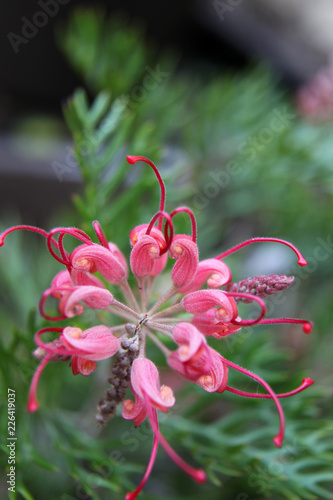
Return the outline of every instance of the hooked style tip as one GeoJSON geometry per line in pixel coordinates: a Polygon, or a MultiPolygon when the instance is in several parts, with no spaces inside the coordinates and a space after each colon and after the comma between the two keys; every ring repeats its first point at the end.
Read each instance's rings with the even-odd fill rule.
{"type": "Polygon", "coordinates": [[[206,482],[207,477],[206,473],[203,469],[199,469],[195,472],[197,473],[193,476],[196,481],[200,484],[202,484],[206,482]]]}
{"type": "Polygon", "coordinates": [[[312,322],[307,322],[303,324],[303,330],[305,334],[310,334],[312,330],[313,325],[312,322]]]}
{"type": "Polygon", "coordinates": [[[273,441],[276,447],[281,448],[283,441],[283,436],[279,433],[278,435],[273,438],[273,441]]]}
{"type": "Polygon", "coordinates": [[[30,413],[34,413],[35,412],[39,409],[39,405],[36,399],[34,398],[32,398],[32,399],[28,401],[27,407],[27,411],[30,413]]]}
{"type": "Polygon", "coordinates": [[[307,387],[311,386],[314,382],[311,378],[308,377],[304,379],[303,378],[302,383],[307,387]]]}
{"type": "MultiPolygon", "coordinates": [[[[138,157],[136,156],[132,156],[128,155],[126,158],[126,159],[129,164],[134,164],[137,160],[138,162],[138,157]]],[[[127,496],[126,499],[127,500],[127,496]]]]}
{"type": "Polygon", "coordinates": [[[308,264],[304,257],[302,256],[301,255],[298,259],[297,263],[302,267],[307,266],[308,264]]]}
{"type": "Polygon", "coordinates": [[[125,500],[134,500],[137,495],[132,492],[131,493],[127,493],[125,497],[125,500]]]}

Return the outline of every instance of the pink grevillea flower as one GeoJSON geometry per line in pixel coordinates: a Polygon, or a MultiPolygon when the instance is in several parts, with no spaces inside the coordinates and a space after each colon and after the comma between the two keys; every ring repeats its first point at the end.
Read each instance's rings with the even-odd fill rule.
{"type": "Polygon", "coordinates": [[[211,363],[210,351],[205,338],[193,325],[186,323],[180,323],[173,328],[173,340],[180,346],[177,350],[172,352],[168,358],[168,363],[170,367],[179,372],[185,377],[193,381],[197,381],[199,377],[206,374],[210,371],[211,363]]]}
{"type": "Polygon", "coordinates": [[[30,389],[28,403],[28,411],[33,412],[37,410],[39,406],[37,400],[37,387],[41,373],[49,361],[62,359],[67,360],[72,357],[71,363],[73,374],[90,375],[96,368],[96,361],[108,358],[119,350],[119,340],[112,333],[110,328],[103,325],[99,325],[83,331],[79,328],[75,327],[55,328],[46,328],[39,331],[35,336],[35,340],[39,348],[37,352],[37,357],[42,358],[42,362],[37,369],[33,378],[30,389]],[[41,335],[48,331],[52,331],[60,333],[58,341],[45,343],[40,339],[41,335]]]}
{"type": "Polygon", "coordinates": [[[194,469],[181,459],[165,440],[159,430],[156,410],[166,411],[175,404],[175,399],[171,388],[167,386],[160,387],[159,376],[156,366],[148,358],[139,358],[134,360],[131,372],[131,382],[132,390],[135,396],[135,404],[130,400],[124,401],[122,417],[126,419],[133,419],[136,425],[140,424],[147,414],[154,436],[154,442],[151,457],[145,475],[136,490],[126,495],[126,500],[131,500],[135,498],[144,486],[150,474],[156,455],[159,442],[165,450],[177,464],[198,482],[204,482],[206,478],[204,471],[194,469]]]}
{"type": "Polygon", "coordinates": [[[225,348],[224,337],[235,334],[247,326],[287,323],[302,325],[304,333],[311,333],[312,324],[308,321],[296,318],[267,318],[264,298],[268,295],[280,293],[292,283],[294,278],[276,275],[248,277],[238,282],[232,282],[231,272],[225,260],[231,254],[250,244],[272,241],[286,245],[295,252],[299,266],[307,265],[305,258],[291,243],[275,238],[255,238],[246,241],[216,256],[200,261],[197,243],[197,231],[194,213],[187,207],[179,207],[169,213],[165,208],[165,187],[159,171],[151,161],[143,157],[129,156],[130,165],[142,160],[153,169],[160,186],[160,201],[158,209],[149,221],[141,221],[130,233],[131,252],[128,260],[115,243],[108,241],[98,222],[94,220],[93,227],[98,241],[94,241],[83,231],[73,227],[68,228],[60,227],[47,231],[31,226],[14,226],[0,235],[0,247],[11,232],[21,229],[32,231],[44,237],[50,254],[64,267],[54,278],[50,286],[42,295],[40,306],[41,316],[50,321],[66,320],[80,315],[84,322],[86,309],[103,311],[103,324],[83,330],[75,326],[44,328],[35,334],[37,348],[33,353],[40,363],[32,380],[28,401],[28,410],[32,412],[38,409],[37,386],[42,372],[49,361],[70,361],[73,374],[90,375],[96,368],[98,362],[114,356],[111,374],[105,394],[98,403],[97,421],[103,425],[116,413],[117,406],[122,403],[122,416],[138,427],[147,417],[153,433],[152,453],[142,481],[134,491],[126,495],[126,500],[134,500],[145,484],[152,470],[159,443],[169,455],[191,478],[200,483],[206,480],[205,472],[186,463],[167,442],[159,429],[157,411],[166,412],[176,404],[172,388],[160,384],[158,368],[146,355],[146,344],[151,341],[162,351],[170,368],[188,381],[196,384],[207,392],[221,393],[228,391],[239,396],[273,400],[278,412],[279,428],[274,440],[276,446],[282,446],[285,424],[280,399],[295,395],[314,383],[310,378],[304,379],[301,385],[292,391],[276,394],[269,384],[259,376],[227,359],[224,355],[225,348]],[[264,392],[252,393],[228,385],[234,370],[254,380],[262,387],[264,392]],[[156,277],[167,271],[170,262],[169,288],[154,301],[153,287],[156,277]],[[188,217],[191,224],[191,234],[177,234],[174,229],[180,212],[188,217]],[[251,311],[251,319],[240,317],[238,302],[246,303],[251,311]],[[66,251],[64,240],[70,237],[78,242],[77,247],[70,253],[66,251]],[[208,345],[211,336],[222,340],[218,351],[208,345]],[[43,342],[42,337],[45,332],[53,332],[58,336],[50,342],[43,342]],[[50,315],[45,311],[54,301],[59,313],[50,315]],[[129,267],[137,284],[132,289],[128,283],[129,267]],[[133,394],[131,399],[127,395],[128,390],[133,394]]]}

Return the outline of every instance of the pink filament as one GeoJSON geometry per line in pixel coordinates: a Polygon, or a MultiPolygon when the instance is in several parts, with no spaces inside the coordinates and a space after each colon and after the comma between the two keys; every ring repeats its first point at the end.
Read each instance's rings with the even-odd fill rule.
{"type": "Polygon", "coordinates": [[[160,217],[164,217],[167,221],[167,222],[164,229],[164,234],[166,242],[166,246],[160,251],[160,256],[167,252],[172,242],[174,233],[174,229],[171,217],[167,212],[163,211],[160,211],[155,214],[150,222],[146,231],[146,234],[149,235],[156,220],[160,217]],[[168,236],[168,229],[170,226],[170,233],[168,236]]]}
{"type": "Polygon", "coordinates": [[[295,246],[288,242],[284,240],[276,238],[271,238],[259,237],[257,238],[253,238],[249,240],[245,241],[226,251],[215,258],[222,259],[228,255],[250,244],[257,242],[262,242],[269,241],[281,243],[287,246],[293,250],[296,254],[298,258],[297,263],[301,266],[306,266],[307,262],[303,256],[300,252],[295,246]]]}
{"type": "Polygon", "coordinates": [[[0,246],[3,246],[4,242],[4,240],[8,234],[17,230],[28,230],[42,235],[47,238],[48,234],[45,230],[38,228],[34,226],[26,225],[18,225],[10,228],[6,230],[2,233],[0,235],[0,246]]]}
{"type": "Polygon", "coordinates": [[[145,474],[137,488],[132,492],[126,494],[125,499],[126,500],[134,500],[140,492],[145,485],[149,477],[153,467],[156,457],[158,446],[159,441],[158,438],[158,434],[154,434],[154,439],[153,446],[150,458],[145,474]]]}
{"type": "Polygon", "coordinates": [[[39,310],[42,317],[48,320],[53,321],[59,321],[67,318],[67,316],[63,315],[55,317],[48,316],[44,311],[44,309],[45,303],[47,299],[53,292],[62,291],[72,291],[65,287],[58,287],[51,289],[51,288],[44,291],[40,300],[39,305],[39,310]]]}
{"type": "Polygon", "coordinates": [[[165,439],[159,431],[159,440],[162,446],[170,457],[182,470],[199,483],[204,483],[206,480],[206,474],[204,470],[200,469],[196,469],[191,466],[184,461],[173,449],[165,439]]]}
{"type": "MultiPolygon", "coordinates": [[[[287,397],[292,396],[301,392],[314,383],[312,379],[308,378],[303,379],[303,380],[301,385],[295,389],[286,393],[279,394],[275,394],[277,398],[283,398],[287,397]]],[[[246,397],[259,398],[272,399],[272,395],[266,394],[250,393],[243,391],[228,386],[227,385],[226,390],[235,394],[246,397]]]]}
{"type": "Polygon", "coordinates": [[[264,319],[259,322],[259,324],[276,324],[280,323],[295,324],[302,324],[304,333],[309,334],[311,333],[313,325],[312,322],[305,320],[293,318],[275,318],[273,319],[264,319]]]}
{"type": "Polygon", "coordinates": [[[148,412],[149,419],[152,429],[153,433],[158,436],[159,441],[166,452],[175,463],[186,473],[195,480],[200,483],[204,483],[206,479],[206,473],[201,469],[195,469],[185,462],[173,449],[165,439],[163,435],[159,432],[156,410],[152,409],[147,395],[145,394],[146,405],[148,412]]]}
{"type": "Polygon", "coordinates": [[[39,404],[37,400],[37,388],[41,374],[44,369],[51,358],[53,354],[49,353],[45,357],[39,365],[37,369],[34,374],[29,391],[27,410],[29,412],[34,412],[39,408],[39,404]]]}
{"type": "Polygon", "coordinates": [[[278,411],[280,419],[280,427],[279,432],[273,439],[274,444],[278,447],[281,447],[283,439],[285,426],[285,421],[283,411],[277,396],[271,388],[267,382],[257,375],[237,365],[232,362],[221,356],[225,364],[250,377],[262,384],[263,386],[271,396],[274,401],[278,411]]]}
{"type": "MultiPolygon", "coordinates": [[[[45,237],[46,238],[48,238],[48,232],[44,230],[34,226],[26,225],[17,225],[19,226],[14,226],[8,229],[1,234],[0,235],[0,247],[4,245],[4,240],[8,234],[17,230],[28,230],[39,234],[45,237]]],[[[57,249],[58,247],[58,243],[52,238],[51,237],[50,244],[53,244],[57,249]]]]}
{"type": "Polygon", "coordinates": [[[195,244],[197,240],[197,229],[195,217],[192,211],[192,210],[187,207],[178,207],[177,209],[173,210],[171,214],[169,215],[172,217],[178,213],[183,212],[187,213],[190,217],[192,226],[192,239],[195,244]]]}
{"type": "Polygon", "coordinates": [[[108,249],[109,249],[109,247],[108,242],[102,229],[101,226],[98,221],[94,221],[93,224],[94,229],[101,244],[103,246],[108,249]]]}
{"type": "Polygon", "coordinates": [[[248,326],[256,324],[260,322],[264,316],[266,311],[266,307],[265,303],[261,298],[251,294],[246,293],[228,292],[224,292],[226,295],[236,297],[245,298],[249,300],[252,300],[256,302],[260,305],[261,309],[261,312],[257,319],[251,320],[237,320],[237,319],[230,321],[234,324],[244,326],[248,326]]]}
{"type": "MultiPolygon", "coordinates": [[[[153,162],[146,158],[141,156],[127,156],[126,158],[129,164],[134,164],[138,161],[142,161],[150,165],[154,171],[160,186],[161,192],[160,206],[159,210],[160,212],[164,211],[166,194],[165,187],[163,180],[157,168],[154,164],[153,162]]],[[[160,217],[158,227],[158,229],[161,229],[162,225],[162,217],[160,217]]]]}
{"type": "Polygon", "coordinates": [[[151,403],[150,403],[148,395],[144,392],[145,403],[148,412],[149,420],[151,427],[153,432],[154,438],[153,446],[151,455],[145,474],[137,488],[132,492],[126,494],[125,500],[134,500],[142,489],[146,483],[149,477],[154,464],[157,452],[159,440],[158,422],[156,409],[151,407],[151,403]]]}
{"type": "Polygon", "coordinates": [[[68,234],[75,237],[85,244],[94,244],[90,238],[86,233],[79,229],[73,228],[55,228],[51,230],[47,237],[47,244],[49,251],[54,258],[61,263],[68,266],[69,262],[68,261],[67,254],[64,249],[62,242],[64,235],[68,234]],[[62,259],[53,251],[52,246],[52,239],[54,234],[60,233],[59,240],[59,244],[57,245],[61,254],[63,258],[62,259]]]}
{"type": "Polygon", "coordinates": [[[67,252],[65,250],[63,244],[63,240],[65,235],[63,233],[59,235],[58,239],[58,243],[59,251],[62,257],[65,262],[69,263],[69,256],[67,252]]]}

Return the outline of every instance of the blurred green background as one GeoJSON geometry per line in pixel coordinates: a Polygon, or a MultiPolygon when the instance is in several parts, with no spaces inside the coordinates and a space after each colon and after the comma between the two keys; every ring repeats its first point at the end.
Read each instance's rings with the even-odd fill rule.
{"type": "MultiPolygon", "coordinates": [[[[221,499],[250,500],[261,499],[331,499],[333,494],[332,383],[331,363],[332,353],[331,325],[332,319],[333,157],[332,122],[311,122],[298,113],[293,95],[283,86],[278,75],[263,64],[254,64],[239,71],[223,71],[212,64],[180,68],[174,51],[162,51],[146,38],[143,27],[129,22],[122,16],[107,17],[99,10],[76,9],[65,24],[58,25],[56,37],[59,47],[81,80],[81,86],[64,102],[63,114],[72,138],[68,140],[70,154],[51,165],[57,182],[62,183],[75,171],[83,180],[74,191],[70,207],[61,205],[43,221],[46,229],[56,226],[76,225],[92,235],[91,221],[98,219],[108,237],[129,256],[128,233],[135,225],[148,222],[158,207],[159,192],[156,180],[148,167],[141,165],[129,166],[125,160],[126,154],[146,156],[157,163],[167,185],[167,210],[184,203],[193,209],[197,217],[201,258],[212,257],[240,241],[256,236],[280,237],[293,242],[310,262],[308,268],[299,268],[291,251],[273,244],[254,245],[228,258],[234,281],[260,274],[294,274],[296,283],[282,295],[268,299],[270,317],[294,316],[311,320],[316,324],[311,335],[305,337],[300,327],[289,325],[244,329],[236,336],[211,344],[229,359],[264,377],[278,393],[293,389],[306,376],[313,378],[316,384],[303,393],[282,401],[287,423],[285,444],[281,450],[275,449],[272,442],[278,419],[272,402],[244,400],[233,394],[207,394],[196,386],[182,385],[176,394],[177,403],[168,416],[160,418],[163,432],[179,453],[208,472],[208,483],[198,487],[160,450],[150,479],[140,496],[144,499],[221,499]]],[[[16,389],[17,463],[17,493],[11,499],[120,499],[137,484],[147,464],[152,442],[147,423],[135,431],[131,423],[115,417],[102,431],[94,423],[96,403],[104,392],[110,366],[106,360],[92,377],[72,377],[66,365],[54,363],[47,367],[39,386],[40,411],[30,416],[25,410],[28,388],[37,363],[32,357],[34,332],[46,324],[35,309],[40,296],[60,267],[51,257],[37,235],[12,233],[0,251],[1,308],[0,379],[1,389],[2,469],[7,467],[7,388],[16,389]]],[[[63,127],[37,118],[20,132],[30,141],[45,135],[52,138],[63,137],[63,127]]],[[[1,218],[1,229],[27,221],[14,212],[1,218]]],[[[163,357],[151,347],[151,355],[165,377],[169,377],[163,357]]],[[[249,391],[248,381],[234,374],[232,383],[249,391]]],[[[189,230],[187,219],[179,217],[177,232],[189,230]]],[[[4,477],[0,491],[5,497],[7,488],[4,477]]],[[[93,324],[94,314],[86,315],[87,324],[93,324]]]]}

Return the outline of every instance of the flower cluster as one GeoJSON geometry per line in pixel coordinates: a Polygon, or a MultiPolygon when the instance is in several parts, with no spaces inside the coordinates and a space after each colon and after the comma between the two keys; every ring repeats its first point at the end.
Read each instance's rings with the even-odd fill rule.
{"type": "Polygon", "coordinates": [[[180,207],[169,213],[165,211],[165,187],[159,172],[152,162],[142,157],[130,156],[126,158],[131,165],[140,160],[151,166],[159,182],[161,193],[159,210],[148,223],[137,226],[130,233],[131,252],[130,267],[138,285],[133,290],[128,283],[129,268],[125,257],[115,244],[108,242],[98,222],[92,223],[99,243],[94,242],[87,234],[79,229],[58,227],[48,232],[32,226],[14,226],[0,235],[0,247],[8,234],[18,229],[25,229],[44,235],[50,254],[66,268],[55,276],[50,286],[43,294],[40,301],[40,314],[52,322],[80,316],[86,308],[108,311],[110,316],[118,318],[117,326],[99,325],[83,330],[74,326],[44,328],[35,334],[36,349],[33,354],[41,361],[32,380],[28,403],[28,411],[32,412],[38,409],[37,386],[42,372],[49,361],[69,361],[73,374],[90,375],[96,368],[96,362],[114,356],[112,373],[108,381],[110,385],[98,406],[97,422],[103,424],[114,414],[118,405],[122,403],[122,416],[138,426],[148,417],[154,438],[152,453],[145,475],[136,490],[126,495],[126,500],[134,500],[145,484],[153,466],[159,443],[183,470],[199,483],[206,480],[205,472],[189,465],[173,450],[160,431],[157,416],[157,410],[165,412],[176,403],[172,388],[160,384],[158,368],[146,355],[146,343],[152,340],[165,355],[169,367],[207,392],[230,392],[247,397],[272,399],[278,411],[280,422],[279,430],[273,441],[277,447],[282,445],[285,423],[279,399],[296,394],[312,384],[311,378],[304,379],[299,387],[288,393],[276,394],[264,379],[237,365],[209,346],[208,337],[222,339],[237,332],[244,326],[277,323],[297,323],[302,325],[305,333],[310,333],[312,324],[306,320],[286,318],[266,319],[264,297],[285,289],[293,281],[292,277],[272,275],[249,278],[233,284],[231,272],[224,260],[228,255],[247,245],[260,241],[274,241],[287,245],[296,253],[299,265],[303,266],[307,264],[300,252],[288,242],[274,238],[255,238],[244,242],[213,258],[199,260],[195,217],[188,207],[180,207]],[[228,385],[228,372],[230,368],[250,377],[262,385],[266,393],[248,393],[228,385]],[[175,261],[171,269],[170,288],[152,304],[154,280],[165,270],[169,258],[175,261]],[[173,220],[180,212],[189,217],[192,228],[191,234],[176,234],[173,220]],[[255,319],[242,319],[237,306],[240,301],[247,303],[255,302],[260,310],[255,319]],[[46,312],[46,302],[50,296],[57,301],[59,316],[51,317],[46,312]],[[66,251],[63,240],[67,234],[79,241],[79,245],[70,253],[66,251]],[[43,338],[45,332],[53,332],[56,339],[46,342],[43,338]],[[125,399],[129,385],[134,399],[125,399]]]}

